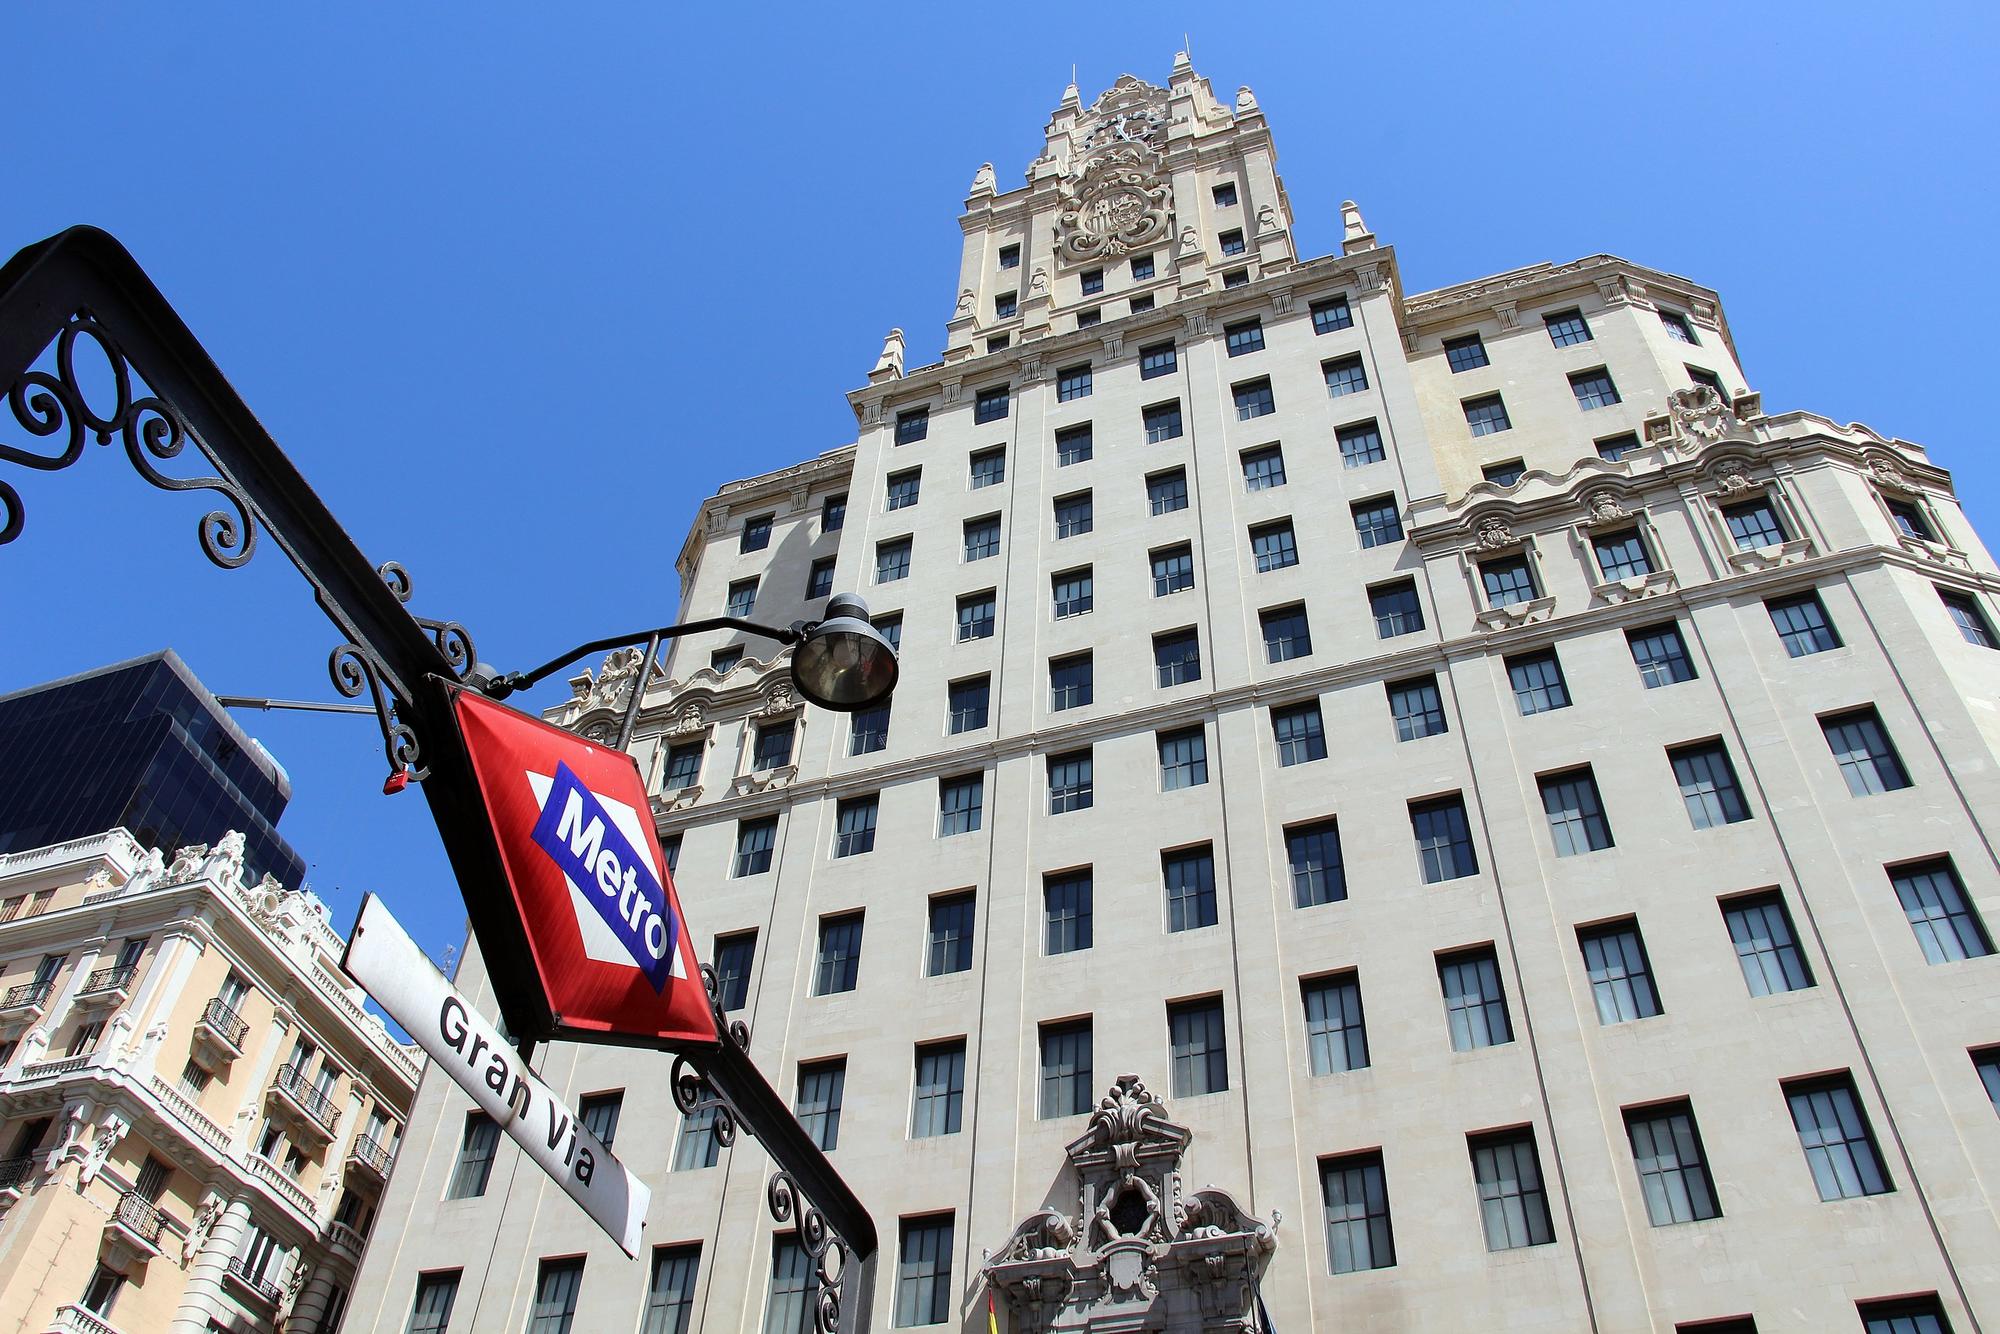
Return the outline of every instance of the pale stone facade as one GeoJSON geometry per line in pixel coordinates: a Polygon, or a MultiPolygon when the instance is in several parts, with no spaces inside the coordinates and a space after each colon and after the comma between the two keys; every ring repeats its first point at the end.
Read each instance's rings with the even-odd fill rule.
{"type": "Polygon", "coordinates": [[[169,864],[122,831],[0,857],[0,1332],[329,1331],[337,1328],[420,1074],[420,1059],[363,1009],[361,991],[338,970],[342,944],[317,897],[243,875],[241,835],[183,849],[169,864]]]}
{"type": "MultiPolygon", "coordinates": [[[[1660,1331],[1741,1316],[1768,1330],[1858,1330],[1895,1298],[1968,1330],[2000,1322],[2000,1126],[1980,1062],[2000,1040],[2000,966],[1983,923],[2000,911],[1994,563],[1921,446],[1797,411],[1767,416],[1742,371],[1714,291],[1608,255],[1405,295],[1393,252],[1345,205],[1342,254],[1301,261],[1255,96],[1224,105],[1182,59],[1164,90],[1126,77],[1089,109],[1069,89],[1024,188],[1002,193],[982,166],[963,214],[965,257],[943,362],[906,370],[899,331],[856,393],[858,442],[706,501],[680,558],[685,618],[743,606],[775,625],[813,615],[825,590],[858,590],[900,635],[903,674],[879,748],[843,717],[796,708],[782,659],[738,635],[681,640],[648,691],[635,745],[700,946],[754,941],[741,1007],[756,1060],[786,1095],[844,1060],[836,1164],[874,1211],[884,1242],[873,1324],[936,1323],[928,1293],[898,1291],[903,1231],[950,1219],[944,1324],[985,1328],[984,1264],[1052,1206],[1059,1252],[1085,1231],[1068,1147],[1085,1128],[1075,1086],[1135,1070],[1191,1135],[1188,1184],[1225,1190],[1276,1239],[1261,1290],[1277,1329],[1660,1331]],[[932,1135],[937,1054],[964,1043],[957,1129],[932,1135]],[[1095,900],[1088,948],[1049,913],[1084,870],[1095,900]],[[984,717],[952,685],[990,678],[984,717]],[[1329,1191],[1369,1188],[1330,1221],[1329,1191]],[[957,797],[979,776],[977,829],[957,797]],[[1068,669],[1091,654],[1088,698],[1068,669]],[[1282,613],[1302,608],[1309,653],[1282,613]]],[[[444,1201],[470,1104],[431,1077],[349,1318],[351,1330],[404,1330],[422,1274],[458,1282],[450,1330],[517,1331],[531,1316],[540,1261],[584,1256],[574,1328],[634,1329],[651,1282],[508,1147],[484,1197],[444,1201]]],[[[564,1046],[543,1067],[571,1097],[623,1089],[622,1158],[655,1186],[648,1245],[681,1247],[673,1319],[710,1332],[768,1328],[777,1227],[763,1210],[768,1160],[750,1141],[677,1171],[665,1060],[564,1046]]],[[[581,676],[558,722],[610,737],[636,663],[581,676]]],[[[1158,1328],[1172,1302],[1132,1323],[1035,1308],[1003,1282],[1002,1328],[1158,1328]]]]}

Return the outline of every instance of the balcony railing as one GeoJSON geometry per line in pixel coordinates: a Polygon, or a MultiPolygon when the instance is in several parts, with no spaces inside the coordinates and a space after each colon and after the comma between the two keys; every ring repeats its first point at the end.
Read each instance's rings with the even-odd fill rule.
{"type": "Polygon", "coordinates": [[[327,1225],[325,1236],[329,1246],[347,1251],[353,1256],[359,1258],[365,1247],[365,1238],[354,1228],[337,1220],[327,1225]]]}
{"type": "Polygon", "coordinates": [[[128,1191],[120,1197],[114,1216],[114,1222],[151,1246],[157,1247],[164,1224],[164,1217],[155,1205],[137,1193],[128,1191]]]}
{"type": "Polygon", "coordinates": [[[26,983],[11,987],[0,1000],[0,1009],[39,1008],[45,1006],[54,988],[54,981],[50,980],[26,983]]]}
{"type": "Polygon", "coordinates": [[[87,978],[79,993],[80,997],[129,989],[136,972],[136,965],[124,965],[105,968],[94,971],[87,978]]]}
{"type": "Polygon", "coordinates": [[[391,1152],[371,1136],[363,1135],[356,1140],[350,1151],[350,1157],[379,1175],[386,1176],[392,1159],[391,1152]]]}
{"type": "Polygon", "coordinates": [[[231,1258],[228,1263],[228,1273],[267,1303],[274,1305],[280,1301],[282,1294],[276,1283],[261,1274],[253,1274],[247,1266],[244,1257],[239,1255],[231,1258]]]}
{"type": "Polygon", "coordinates": [[[58,1307],[52,1322],[48,1328],[51,1334],[121,1334],[119,1328],[78,1303],[71,1303],[58,1307]]]}
{"type": "Polygon", "coordinates": [[[0,1189],[17,1189],[32,1175],[37,1155],[30,1154],[0,1161],[0,1189]]]}
{"type": "Polygon", "coordinates": [[[208,1028],[240,1053],[248,1028],[247,1022],[233,1009],[219,997],[209,1001],[197,1022],[208,1028]]]}
{"type": "Polygon", "coordinates": [[[297,1107],[326,1135],[331,1136],[339,1121],[339,1113],[328,1095],[307,1081],[304,1071],[298,1067],[288,1064],[281,1067],[272,1087],[297,1107]]]}

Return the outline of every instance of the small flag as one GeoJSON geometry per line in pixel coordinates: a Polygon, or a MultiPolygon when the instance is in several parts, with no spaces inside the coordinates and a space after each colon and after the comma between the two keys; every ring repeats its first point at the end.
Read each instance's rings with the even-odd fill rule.
{"type": "Polygon", "coordinates": [[[989,1334],[999,1334],[993,1294],[989,1288],[988,1300],[989,1334]]]}

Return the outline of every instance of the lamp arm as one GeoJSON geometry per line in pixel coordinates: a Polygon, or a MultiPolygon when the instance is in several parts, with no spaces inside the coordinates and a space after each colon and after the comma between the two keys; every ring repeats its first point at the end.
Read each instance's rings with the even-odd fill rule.
{"type": "Polygon", "coordinates": [[[531,687],[563,667],[583,656],[656,638],[665,639],[717,629],[736,629],[791,645],[801,642],[812,626],[805,625],[783,628],[770,627],[732,616],[721,616],[602,638],[579,645],[525,673],[517,672],[501,675],[483,686],[483,693],[496,700],[531,687]]]}

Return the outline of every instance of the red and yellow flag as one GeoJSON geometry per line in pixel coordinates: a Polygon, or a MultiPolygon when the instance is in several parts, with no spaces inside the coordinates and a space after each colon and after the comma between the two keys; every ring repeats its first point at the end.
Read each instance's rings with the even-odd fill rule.
{"type": "Polygon", "coordinates": [[[989,1334],[999,1334],[993,1294],[989,1289],[988,1297],[989,1334]]]}

